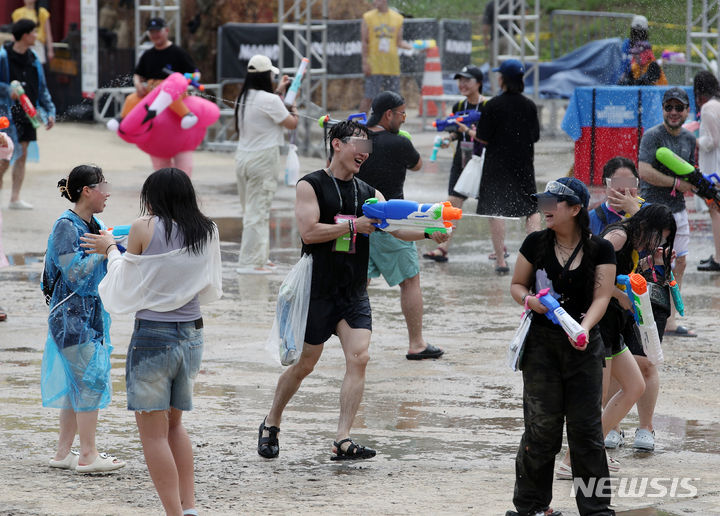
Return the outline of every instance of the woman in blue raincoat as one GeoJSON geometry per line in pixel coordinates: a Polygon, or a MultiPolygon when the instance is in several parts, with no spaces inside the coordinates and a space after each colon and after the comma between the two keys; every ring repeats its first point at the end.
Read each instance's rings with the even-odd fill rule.
{"type": "Polygon", "coordinates": [[[42,285],[50,310],[48,321],[49,330],[42,362],[41,390],[43,406],[60,408],[60,431],[57,450],[54,458],[50,460],[50,466],[86,473],[109,471],[123,467],[126,463],[104,453],[98,453],[95,442],[98,411],[109,404],[112,392],[110,373],[110,354],[112,350],[109,337],[110,319],[102,304],[98,292],[98,285],[106,273],[106,261],[103,256],[87,254],[81,246],[80,237],[86,233],[98,233],[106,227],[94,215],[103,211],[109,194],[109,187],[100,168],[92,165],[81,165],[74,168],[67,178],[57,182],[62,196],[74,203],[74,207],[65,211],[55,223],[49,236],[42,285]],[[80,436],[80,453],[70,450],[76,433],[80,436]]]}

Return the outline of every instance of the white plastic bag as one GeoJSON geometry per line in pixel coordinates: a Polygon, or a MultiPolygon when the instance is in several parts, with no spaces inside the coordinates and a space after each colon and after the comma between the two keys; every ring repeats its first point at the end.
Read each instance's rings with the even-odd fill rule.
{"type": "Polygon", "coordinates": [[[484,152],[482,156],[473,155],[471,159],[464,168],[453,189],[456,192],[470,198],[474,198],[478,197],[484,161],[484,152]]]}
{"type": "Polygon", "coordinates": [[[302,351],[305,333],[310,296],[312,273],[312,255],[306,253],[290,271],[281,285],[279,290],[274,323],[267,343],[270,349],[278,349],[280,363],[286,366],[291,365],[298,361],[302,351]]]}
{"type": "Polygon", "coordinates": [[[299,178],[300,164],[297,152],[297,146],[293,144],[288,144],[288,151],[285,168],[285,184],[288,186],[295,186],[299,178]]]}
{"type": "Polygon", "coordinates": [[[508,348],[506,359],[508,365],[513,371],[517,371],[526,338],[532,320],[533,310],[525,310],[521,317],[521,322],[512,339],[508,348]]]}

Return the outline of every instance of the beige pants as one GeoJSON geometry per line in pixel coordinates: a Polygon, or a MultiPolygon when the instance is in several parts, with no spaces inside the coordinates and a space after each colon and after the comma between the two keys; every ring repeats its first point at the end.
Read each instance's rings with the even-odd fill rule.
{"type": "Polygon", "coordinates": [[[236,171],[238,192],[243,210],[243,227],[240,254],[238,262],[239,267],[263,267],[269,259],[269,218],[272,199],[277,188],[277,177],[280,164],[279,146],[252,152],[238,152],[236,156],[236,171]]]}

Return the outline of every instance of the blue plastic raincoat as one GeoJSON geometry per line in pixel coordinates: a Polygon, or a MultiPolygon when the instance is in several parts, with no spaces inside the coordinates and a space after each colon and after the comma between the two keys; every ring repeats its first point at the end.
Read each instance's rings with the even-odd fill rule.
{"type": "MultiPolygon", "coordinates": [[[[87,254],[81,245],[80,237],[89,230],[88,224],[71,210],[67,210],[55,223],[49,237],[45,262],[45,273],[56,284],[49,304],[48,334],[42,362],[41,388],[43,406],[80,411],[92,411],[106,407],[110,402],[112,391],[110,376],[110,356],[112,349],[109,336],[110,316],[104,309],[98,293],[98,285],[106,273],[106,261],[103,255],[87,254]]],[[[106,227],[95,218],[101,229],[106,227]]]]}

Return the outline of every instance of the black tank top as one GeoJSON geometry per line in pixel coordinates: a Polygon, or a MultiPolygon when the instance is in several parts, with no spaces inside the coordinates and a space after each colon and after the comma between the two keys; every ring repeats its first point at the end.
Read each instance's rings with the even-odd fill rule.
{"type": "MultiPolygon", "coordinates": [[[[616,275],[626,275],[634,272],[633,250],[633,244],[630,240],[630,238],[626,238],[626,241],[622,248],[615,253],[616,257],[616,275]]],[[[607,235],[611,231],[619,229],[625,231],[623,227],[619,224],[613,224],[606,227],[602,232],[602,236],[607,235]]]]}
{"type": "MultiPolygon", "coordinates": [[[[352,254],[332,251],[333,241],[315,244],[302,244],[302,254],[309,253],[313,255],[313,268],[311,298],[337,296],[344,298],[366,295],[367,271],[369,256],[369,237],[358,233],[356,241],[356,252],[352,254]]],[[[375,189],[363,181],[355,177],[348,181],[336,180],[340,193],[340,197],[332,179],[325,170],[318,170],[303,177],[299,181],[307,181],[312,187],[317,197],[320,210],[319,223],[334,224],[334,217],[338,214],[353,214],[358,217],[362,216],[362,204],[368,199],[375,196],[375,189]],[[355,210],[355,201],[353,181],[357,187],[357,207],[355,210]]]]}

